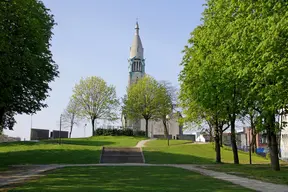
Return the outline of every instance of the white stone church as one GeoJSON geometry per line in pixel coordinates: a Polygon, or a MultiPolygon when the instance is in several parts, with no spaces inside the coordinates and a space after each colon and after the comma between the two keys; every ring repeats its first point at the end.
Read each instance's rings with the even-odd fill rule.
{"type": "MultiPolygon", "coordinates": [[[[135,33],[132,44],[130,48],[130,56],[128,60],[129,64],[129,69],[128,86],[130,86],[145,75],[145,68],[144,49],[140,38],[139,31],[139,25],[137,21],[135,28],[135,33]]],[[[182,134],[182,126],[179,125],[178,120],[181,116],[180,112],[175,111],[170,115],[170,119],[168,122],[168,126],[169,134],[170,138],[174,139],[181,138],[182,134]]],[[[164,137],[164,126],[162,121],[149,120],[148,127],[148,136],[152,138],[159,138],[164,137]]],[[[128,120],[128,121],[122,116],[122,123],[123,127],[128,127],[134,130],[140,130],[145,131],[145,127],[146,123],[144,118],[138,121],[133,122],[128,120]]]]}

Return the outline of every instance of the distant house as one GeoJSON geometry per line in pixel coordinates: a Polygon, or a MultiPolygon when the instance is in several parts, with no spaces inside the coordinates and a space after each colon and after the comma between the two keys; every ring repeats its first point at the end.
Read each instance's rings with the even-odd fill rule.
{"type": "Polygon", "coordinates": [[[196,134],[196,142],[201,142],[205,143],[206,141],[205,136],[204,138],[203,134],[196,134]]]}
{"type": "Polygon", "coordinates": [[[287,160],[288,158],[288,115],[286,114],[281,117],[281,119],[282,129],[280,135],[280,157],[283,159],[287,160]]]}
{"type": "MultiPolygon", "coordinates": [[[[236,133],[236,142],[238,149],[242,150],[247,151],[249,150],[249,146],[252,140],[252,135],[251,128],[249,127],[245,127],[244,126],[243,131],[239,132],[236,133]]],[[[256,135],[256,139],[257,153],[266,153],[267,151],[267,145],[268,147],[266,134],[265,132],[261,132],[257,134],[256,135]]],[[[231,146],[231,133],[223,133],[222,140],[224,145],[231,146]]]]}

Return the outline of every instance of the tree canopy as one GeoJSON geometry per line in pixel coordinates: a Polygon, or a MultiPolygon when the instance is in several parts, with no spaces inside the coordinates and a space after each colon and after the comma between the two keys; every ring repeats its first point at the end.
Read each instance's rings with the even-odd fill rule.
{"type": "Polygon", "coordinates": [[[52,30],[55,25],[53,16],[41,1],[36,0],[14,1],[5,0],[0,2],[0,88],[0,128],[2,129],[8,126],[11,128],[11,122],[15,122],[13,115],[22,113],[29,114],[33,113],[48,105],[43,102],[48,96],[49,86],[49,82],[53,81],[58,75],[58,66],[54,63],[50,49],[50,41],[53,34],[52,30]]]}
{"type": "MultiPolygon", "coordinates": [[[[242,115],[248,115],[252,110],[256,110],[260,115],[260,122],[257,126],[261,129],[267,131],[271,156],[271,162],[273,169],[279,170],[279,163],[276,134],[279,129],[276,122],[275,118],[279,110],[287,106],[288,78],[287,52],[288,16],[288,6],[287,1],[267,0],[269,1],[248,1],[212,0],[207,0],[205,10],[203,14],[203,24],[197,27],[191,34],[188,44],[185,48],[182,64],[184,68],[181,73],[179,79],[181,83],[181,97],[182,104],[185,108],[186,116],[194,121],[203,117],[213,119],[214,123],[218,124],[220,120],[224,120],[230,122],[231,130],[231,139],[234,156],[234,162],[239,163],[237,152],[237,146],[233,146],[235,130],[235,119],[242,115]]],[[[219,129],[217,124],[214,129],[219,129]]]]}
{"type": "Polygon", "coordinates": [[[117,112],[119,105],[119,101],[116,95],[116,88],[112,85],[108,85],[102,78],[94,76],[90,76],[92,77],[82,78],[78,84],[76,84],[73,90],[73,95],[72,97],[79,107],[78,115],[86,118],[91,120],[92,128],[92,135],[96,134],[94,128],[96,119],[103,119],[116,120],[118,117],[117,112]]]}
{"type": "Polygon", "coordinates": [[[166,103],[168,94],[167,93],[165,87],[158,82],[151,76],[146,75],[130,86],[127,91],[127,97],[124,101],[124,105],[125,113],[130,120],[134,121],[143,118],[146,120],[146,136],[148,136],[148,123],[149,119],[153,119],[158,118],[160,114],[159,111],[165,111],[170,110],[166,106],[169,105],[171,108],[171,102],[166,103]]]}

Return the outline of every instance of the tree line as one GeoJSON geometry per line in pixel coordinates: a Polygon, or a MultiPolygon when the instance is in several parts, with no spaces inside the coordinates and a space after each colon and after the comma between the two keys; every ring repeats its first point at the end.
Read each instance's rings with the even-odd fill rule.
{"type": "MultiPolygon", "coordinates": [[[[123,120],[128,119],[131,121],[135,121],[144,118],[146,122],[146,126],[145,135],[148,136],[148,123],[150,119],[162,121],[165,128],[164,133],[168,138],[168,133],[167,124],[169,120],[166,116],[171,114],[174,108],[173,103],[176,98],[175,93],[175,89],[168,81],[157,81],[151,76],[146,75],[127,88],[127,94],[122,98],[122,102],[116,97],[116,88],[112,85],[108,85],[102,78],[94,76],[81,79],[79,83],[74,86],[73,93],[70,99],[69,103],[63,113],[63,121],[64,125],[70,127],[70,138],[73,128],[73,126],[83,119],[89,119],[92,126],[92,135],[96,135],[95,124],[96,120],[101,119],[106,119],[113,121],[120,119],[120,116],[124,117],[123,120]],[[121,116],[118,112],[121,111],[121,116]]],[[[127,125],[123,125],[123,129],[127,128],[127,125]]]]}
{"type": "Polygon", "coordinates": [[[255,146],[256,132],[266,131],[272,169],[280,170],[277,138],[281,125],[276,118],[284,112],[287,107],[288,81],[287,49],[288,35],[288,6],[287,1],[272,0],[264,1],[242,1],[220,0],[207,0],[205,6],[202,19],[203,23],[194,29],[183,52],[184,54],[181,65],[183,66],[179,79],[181,85],[180,98],[187,121],[201,122],[206,120],[213,130],[216,154],[216,162],[221,162],[220,134],[224,124],[229,124],[231,131],[231,141],[235,165],[239,163],[235,134],[235,120],[248,116],[251,121],[251,125],[253,137],[251,145],[255,146]]]}

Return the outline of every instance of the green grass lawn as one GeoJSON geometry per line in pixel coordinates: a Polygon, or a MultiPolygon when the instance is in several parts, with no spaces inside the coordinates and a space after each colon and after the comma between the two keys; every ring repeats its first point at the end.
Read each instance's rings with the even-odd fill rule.
{"type": "Polygon", "coordinates": [[[206,192],[215,191],[215,192],[238,191],[251,191],[249,190],[233,184],[215,179],[182,169],[167,167],[71,167],[48,172],[47,176],[42,177],[38,179],[19,186],[9,191],[14,192],[18,191],[25,192],[48,192],[59,191],[64,192],[83,191],[87,192],[91,191],[104,192],[149,192],[153,191],[158,192],[178,192],[199,191],[206,192]]]}
{"type": "Polygon", "coordinates": [[[253,179],[256,179],[264,181],[269,182],[288,185],[288,166],[286,165],[282,165],[281,170],[282,171],[272,171],[270,166],[266,165],[240,165],[228,164],[224,164],[222,165],[213,165],[205,166],[205,168],[217,171],[226,172],[226,173],[236,175],[253,179]]]}
{"type": "Polygon", "coordinates": [[[64,139],[61,145],[57,144],[57,140],[44,141],[36,143],[34,142],[22,142],[4,143],[0,144],[0,166],[3,169],[9,165],[24,164],[44,164],[67,163],[71,164],[92,163],[98,163],[99,161],[102,146],[135,146],[137,142],[144,139],[143,137],[130,137],[114,136],[116,137],[108,136],[95,136],[97,137],[86,138],[68,139],[64,139]]]}
{"type": "MultiPolygon", "coordinates": [[[[170,146],[167,146],[167,140],[155,140],[147,143],[145,148],[143,149],[145,157],[146,163],[167,164],[208,164],[215,163],[215,151],[211,143],[205,144],[194,144],[188,141],[178,140],[170,140],[170,146]]],[[[233,163],[233,154],[231,150],[226,148],[221,149],[222,162],[227,163],[233,163]]],[[[245,152],[239,151],[239,158],[241,164],[249,164],[249,155],[245,152]]],[[[258,164],[266,164],[271,161],[258,155],[253,155],[253,161],[258,164]]]]}

